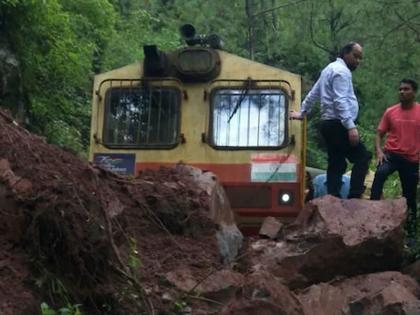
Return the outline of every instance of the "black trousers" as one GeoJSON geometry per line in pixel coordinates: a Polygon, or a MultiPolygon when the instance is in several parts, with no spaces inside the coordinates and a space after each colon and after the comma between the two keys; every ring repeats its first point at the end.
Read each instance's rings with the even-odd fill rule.
{"type": "Polygon", "coordinates": [[[345,172],[347,167],[346,159],[350,161],[353,165],[350,182],[349,198],[360,198],[365,190],[364,181],[367,173],[370,160],[372,156],[371,152],[369,152],[361,141],[355,146],[350,145],[347,128],[343,127],[339,120],[324,120],[321,124],[321,135],[323,136],[327,149],[328,158],[327,179],[327,189],[329,194],[340,197],[340,191],[342,180],[342,176],[345,172]]]}
{"type": "Polygon", "coordinates": [[[377,168],[371,190],[371,200],[379,200],[382,194],[384,184],[389,175],[390,175],[396,171],[398,171],[402,189],[402,192],[407,201],[408,213],[408,223],[414,231],[416,230],[417,220],[417,207],[416,202],[417,188],[419,177],[418,171],[419,169],[419,163],[413,162],[396,153],[386,152],[387,161],[383,161],[377,168]]]}

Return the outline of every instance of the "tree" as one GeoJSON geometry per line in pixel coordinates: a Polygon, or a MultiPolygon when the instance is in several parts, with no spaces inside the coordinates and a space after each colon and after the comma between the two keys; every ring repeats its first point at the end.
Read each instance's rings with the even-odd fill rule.
{"type": "Polygon", "coordinates": [[[3,1],[0,6],[1,19],[7,26],[5,33],[8,42],[18,57],[22,74],[22,84],[27,100],[27,108],[26,119],[29,129],[46,136],[54,143],[71,147],[78,151],[82,151],[86,143],[89,122],[89,94],[88,89],[92,75],[92,59],[98,48],[98,43],[105,41],[104,36],[109,30],[109,25],[105,23],[101,24],[97,18],[100,14],[105,15],[112,26],[113,8],[106,0],[91,1],[82,9],[83,1],[74,7],[74,2],[64,0],[38,1],[3,1]]]}

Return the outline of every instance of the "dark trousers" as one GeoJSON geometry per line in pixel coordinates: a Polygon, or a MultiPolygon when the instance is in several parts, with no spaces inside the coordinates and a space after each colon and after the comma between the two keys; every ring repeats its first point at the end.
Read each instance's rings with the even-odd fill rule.
{"type": "Polygon", "coordinates": [[[379,200],[382,194],[384,184],[389,175],[390,175],[396,171],[398,171],[402,189],[402,192],[407,201],[408,213],[408,224],[409,232],[416,232],[417,218],[417,207],[416,202],[417,186],[419,178],[418,172],[419,168],[419,163],[410,161],[398,154],[390,152],[385,152],[387,161],[383,161],[377,168],[371,190],[371,200],[379,200]]]}
{"type": "Polygon", "coordinates": [[[346,159],[348,159],[353,165],[350,182],[349,198],[360,198],[365,190],[364,182],[368,169],[369,162],[372,156],[361,141],[357,145],[353,146],[350,144],[347,129],[343,127],[339,120],[324,120],[321,124],[321,135],[323,136],[327,149],[328,158],[327,179],[327,189],[329,194],[340,197],[340,190],[342,182],[342,176],[345,172],[347,167],[346,159]]]}

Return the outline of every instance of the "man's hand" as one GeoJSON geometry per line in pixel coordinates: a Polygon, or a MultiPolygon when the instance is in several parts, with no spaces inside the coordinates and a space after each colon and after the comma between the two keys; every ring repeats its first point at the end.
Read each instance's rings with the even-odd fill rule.
{"type": "Polygon", "coordinates": [[[376,151],[377,161],[379,165],[383,163],[385,161],[387,161],[387,157],[386,156],[381,148],[377,148],[376,151]]]}
{"type": "Polygon", "coordinates": [[[360,140],[359,135],[357,128],[352,128],[348,130],[348,133],[350,145],[355,146],[359,143],[360,140]]]}
{"type": "Polygon", "coordinates": [[[305,115],[303,115],[299,112],[292,110],[289,113],[289,119],[294,120],[303,120],[304,116],[305,115]]]}

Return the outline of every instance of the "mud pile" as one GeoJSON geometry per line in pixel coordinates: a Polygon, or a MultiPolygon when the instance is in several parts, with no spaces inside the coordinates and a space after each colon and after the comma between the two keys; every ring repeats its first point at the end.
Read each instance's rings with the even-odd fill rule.
{"type": "Polygon", "coordinates": [[[132,314],[153,313],[159,310],[170,313],[174,303],[162,304],[162,293],[157,284],[164,274],[181,266],[191,268],[197,277],[208,274],[210,270],[220,268],[221,262],[215,236],[217,225],[208,218],[208,194],[199,188],[188,173],[173,169],[145,173],[139,178],[131,180],[113,174],[82,161],[72,153],[47,143],[41,138],[20,127],[5,113],[0,113],[0,219],[2,223],[0,230],[0,314],[37,314],[43,301],[56,307],[62,307],[65,302],[82,304],[88,314],[132,314]]]}

